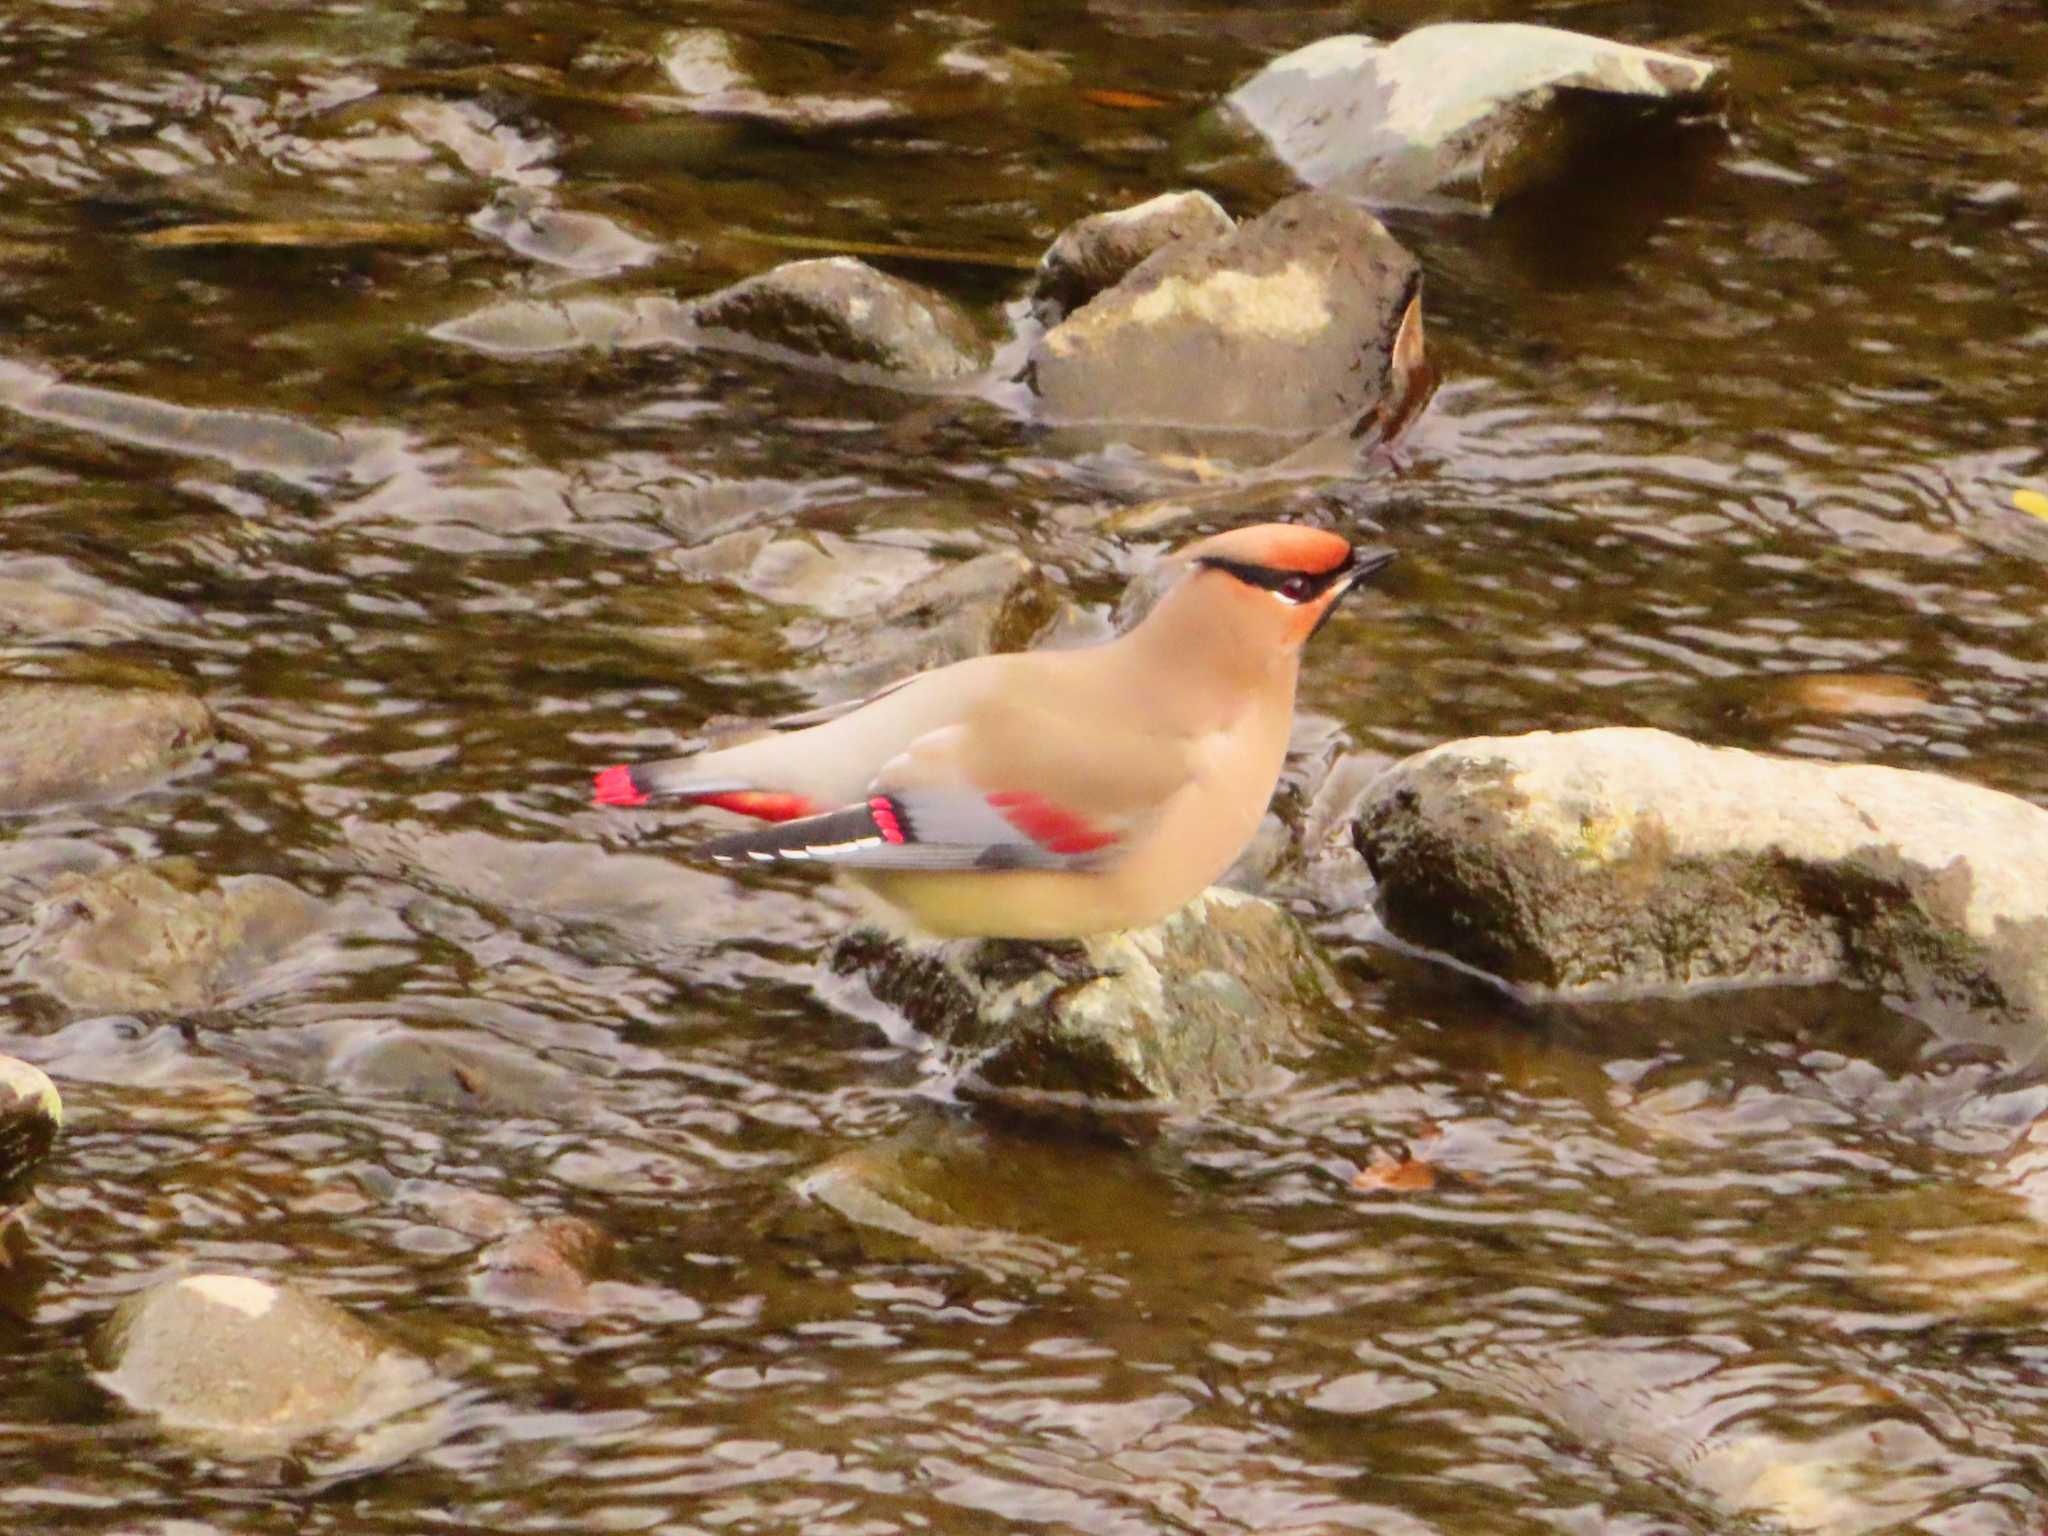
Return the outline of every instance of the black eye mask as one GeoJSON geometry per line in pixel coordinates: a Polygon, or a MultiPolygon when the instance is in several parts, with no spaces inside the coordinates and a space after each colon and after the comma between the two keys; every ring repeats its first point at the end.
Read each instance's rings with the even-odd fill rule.
{"type": "Polygon", "coordinates": [[[1326,572],[1312,573],[1281,569],[1217,557],[1200,557],[1196,563],[1203,567],[1222,571],[1245,584],[1277,594],[1287,601],[1299,605],[1316,601],[1333,586],[1354,572],[1355,552],[1348,552],[1343,562],[1326,572]]]}

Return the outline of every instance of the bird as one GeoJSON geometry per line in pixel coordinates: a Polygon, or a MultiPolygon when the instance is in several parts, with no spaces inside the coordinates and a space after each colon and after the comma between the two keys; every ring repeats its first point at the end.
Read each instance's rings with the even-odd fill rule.
{"type": "Polygon", "coordinates": [[[690,855],[730,866],[810,862],[842,872],[931,937],[1063,941],[1151,925],[1170,915],[1226,871],[1260,826],[1278,781],[1289,741],[1302,650],[1344,595],[1394,559],[1389,547],[1356,548],[1340,534],[1302,524],[1265,523],[1215,533],[1168,556],[1180,573],[1143,620],[1113,640],[1089,646],[979,656],[916,674],[838,712],[795,718],[797,728],[694,755],[606,767],[595,774],[594,803],[627,808],[665,801],[719,807],[768,824],[703,841],[690,855]]]}

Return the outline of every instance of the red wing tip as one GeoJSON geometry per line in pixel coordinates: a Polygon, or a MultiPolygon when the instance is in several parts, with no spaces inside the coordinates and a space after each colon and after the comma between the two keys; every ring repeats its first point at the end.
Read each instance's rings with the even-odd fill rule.
{"type": "Polygon", "coordinates": [[[614,765],[598,771],[594,777],[593,804],[632,807],[646,804],[649,798],[635,782],[630,766],[614,765]]]}

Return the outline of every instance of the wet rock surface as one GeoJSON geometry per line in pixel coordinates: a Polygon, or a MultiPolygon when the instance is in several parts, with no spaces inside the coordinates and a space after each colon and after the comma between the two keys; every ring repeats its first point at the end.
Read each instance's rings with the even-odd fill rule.
{"type": "Polygon", "coordinates": [[[942,382],[969,377],[986,365],[987,350],[964,313],[938,293],[883,273],[852,257],[837,257],[788,263],[693,302],[688,313],[706,345],[762,345],[794,360],[871,369],[905,381],[942,382]]]}
{"type": "Polygon", "coordinates": [[[2025,1060],[2041,1053],[2048,1012],[2048,813],[2016,797],[1941,775],[1871,766],[1817,764],[1699,745],[1662,731],[1620,728],[1453,742],[1399,763],[1374,785],[1356,823],[1356,841],[1379,883],[1379,909],[1394,934],[1522,986],[1568,991],[1668,988],[1720,982],[1851,980],[1897,996],[1952,1031],[1994,1038],[2025,1060]]]}
{"type": "Polygon", "coordinates": [[[96,1011],[143,1010],[191,1011],[215,1006],[257,980],[261,972],[321,926],[322,905],[285,882],[268,876],[231,876],[215,881],[184,860],[165,860],[152,865],[126,865],[96,874],[62,876],[53,881],[30,915],[32,930],[25,943],[20,973],[72,1009],[96,1011]]]}
{"type": "MultiPolygon", "coordinates": [[[[839,625],[819,637],[818,661],[842,696],[859,697],[920,671],[991,652],[1030,649],[1061,612],[1061,597],[1041,567],[1012,551],[994,551],[942,568],[903,587],[880,605],[875,626],[851,630],[839,625]]],[[[791,640],[800,645],[804,637],[800,631],[791,640]]]]}
{"type": "Polygon", "coordinates": [[[1093,214],[1068,226],[1045,252],[1034,281],[1034,305],[1041,318],[1052,324],[1114,285],[1155,252],[1175,243],[1199,243],[1224,237],[1237,227],[1227,212],[1208,193],[1185,191],[1162,194],[1132,206],[1093,214]]]}
{"type": "Polygon", "coordinates": [[[195,759],[215,737],[214,719],[200,699],[180,692],[101,687],[83,684],[0,680],[0,814],[26,811],[61,803],[126,795],[161,780],[195,759]]]}
{"type": "Polygon", "coordinates": [[[1587,145],[1628,131],[1648,117],[1706,111],[1719,82],[1719,67],[1711,62],[1557,29],[1520,23],[1443,23],[1417,29],[1386,45],[1360,35],[1325,38],[1274,61],[1228,97],[1228,106],[1268,142],[1279,159],[1308,184],[1386,206],[1491,210],[1500,202],[1559,173],[1587,145]]]}
{"type": "Polygon", "coordinates": [[[47,1157],[62,1126],[62,1104],[56,1088],[40,1069],[9,1056],[0,1055],[0,1213],[24,1195],[34,1171],[47,1157]]]}
{"type": "Polygon", "coordinates": [[[572,1119],[591,1112],[592,1098],[574,1074],[470,1029],[425,1030],[368,1021],[346,1021],[321,1029],[329,1053],[323,1075],[337,1088],[352,1095],[391,1095],[445,1109],[503,1118],[531,1116],[572,1119]]]}
{"type": "Polygon", "coordinates": [[[1269,902],[1213,888],[1157,926],[1051,947],[1009,941],[906,941],[864,928],[841,941],[831,956],[835,972],[858,975],[872,993],[941,1044],[978,1090],[1020,1105],[1196,1107],[1255,1088],[1276,1057],[1297,1054],[1338,1009],[1336,984],[1297,923],[1269,902]]]}
{"type": "Polygon", "coordinates": [[[122,1302],[93,1338],[93,1357],[102,1384],[134,1408],[152,1415],[167,1429],[209,1436],[243,1452],[276,1449],[308,1434],[361,1424],[394,1410],[428,1379],[427,1366],[339,1307],[293,1287],[234,1273],[199,1273],[157,1283],[122,1302]]]}
{"type": "Polygon", "coordinates": [[[1360,419],[1388,396],[1395,336],[1421,277],[1416,261],[1369,213],[1339,198],[1309,192],[1289,198],[1222,239],[1168,245],[1039,339],[1031,352],[1031,379],[1045,416],[1056,422],[1125,423],[1208,428],[1257,440],[1303,437],[1360,419]]]}

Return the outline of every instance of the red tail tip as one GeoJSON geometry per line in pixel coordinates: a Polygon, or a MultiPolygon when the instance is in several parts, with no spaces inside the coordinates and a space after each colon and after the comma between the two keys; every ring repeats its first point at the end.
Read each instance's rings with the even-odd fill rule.
{"type": "Polygon", "coordinates": [[[593,804],[631,807],[647,804],[649,797],[635,783],[631,769],[626,765],[615,765],[600,770],[594,777],[593,804]]]}

